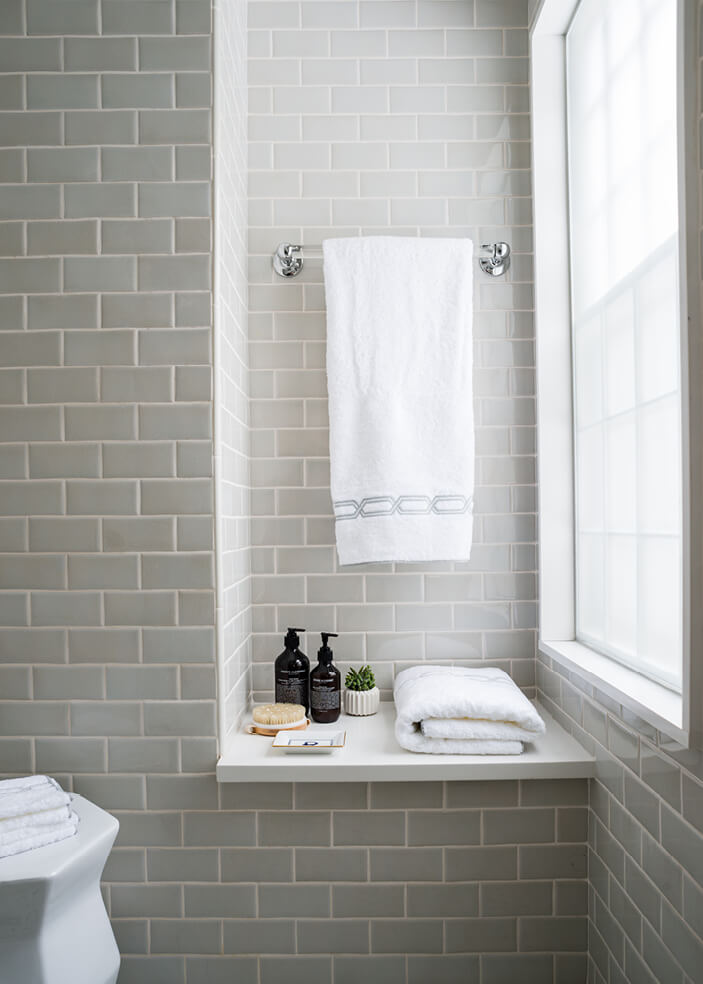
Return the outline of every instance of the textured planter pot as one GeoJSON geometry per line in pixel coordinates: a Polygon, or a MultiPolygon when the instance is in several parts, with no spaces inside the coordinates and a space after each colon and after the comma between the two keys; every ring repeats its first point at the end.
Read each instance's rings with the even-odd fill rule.
{"type": "Polygon", "coordinates": [[[354,691],[347,689],[345,691],[345,710],[347,714],[358,716],[367,716],[375,714],[378,710],[380,702],[380,692],[377,686],[372,689],[367,691],[354,691]]]}

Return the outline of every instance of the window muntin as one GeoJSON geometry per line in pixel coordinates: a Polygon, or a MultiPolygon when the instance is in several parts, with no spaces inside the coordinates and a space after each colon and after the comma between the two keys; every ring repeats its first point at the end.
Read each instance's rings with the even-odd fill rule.
{"type": "Polygon", "coordinates": [[[677,125],[677,2],[670,0],[581,0],[567,34],[567,93],[575,469],[576,639],[677,690],[682,685],[682,472],[677,125]]]}

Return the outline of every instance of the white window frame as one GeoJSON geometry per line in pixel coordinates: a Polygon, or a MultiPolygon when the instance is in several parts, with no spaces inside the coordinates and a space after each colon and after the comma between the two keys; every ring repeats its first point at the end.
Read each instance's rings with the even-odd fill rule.
{"type": "Polygon", "coordinates": [[[697,143],[698,137],[697,49],[696,8],[695,0],[679,0],[679,205],[680,229],[683,509],[683,659],[681,696],[576,640],[575,635],[575,543],[573,427],[566,93],[566,33],[579,0],[541,0],[536,6],[530,27],[531,101],[535,243],[535,288],[539,510],[540,650],[562,666],[575,671],[614,700],[684,746],[703,747],[703,631],[703,518],[700,514],[703,497],[703,428],[693,426],[703,419],[703,358],[700,340],[700,271],[697,143]]]}

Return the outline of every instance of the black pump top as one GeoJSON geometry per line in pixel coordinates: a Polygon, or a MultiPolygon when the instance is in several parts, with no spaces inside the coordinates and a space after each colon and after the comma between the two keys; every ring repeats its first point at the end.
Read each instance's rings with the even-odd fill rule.
{"type": "Polygon", "coordinates": [[[298,649],[300,641],[298,633],[307,631],[306,629],[300,628],[293,628],[289,627],[284,641],[286,649],[294,650],[298,649]]]}
{"type": "Polygon", "coordinates": [[[333,650],[327,645],[329,637],[338,637],[337,633],[322,632],[321,634],[323,646],[318,651],[318,658],[320,662],[327,663],[331,663],[333,659],[333,650]]]}

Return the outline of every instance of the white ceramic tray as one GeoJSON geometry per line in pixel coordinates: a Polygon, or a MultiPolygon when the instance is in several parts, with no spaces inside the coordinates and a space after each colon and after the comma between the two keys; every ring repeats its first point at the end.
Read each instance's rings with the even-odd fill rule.
{"type": "Polygon", "coordinates": [[[283,730],[278,732],[271,746],[287,753],[310,754],[330,754],[337,749],[344,747],[346,740],[346,731],[342,730],[334,732],[317,730],[311,727],[306,731],[283,730]]]}

